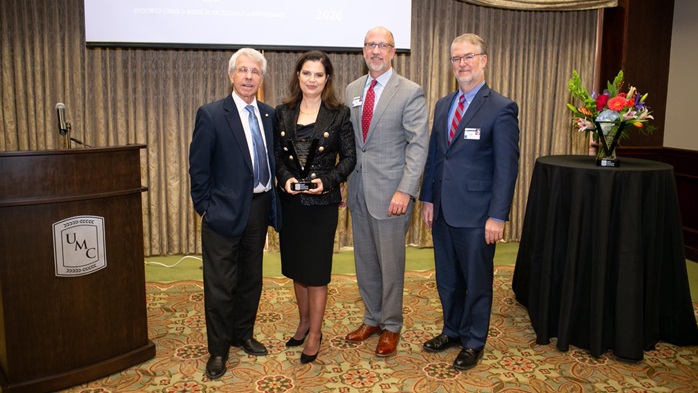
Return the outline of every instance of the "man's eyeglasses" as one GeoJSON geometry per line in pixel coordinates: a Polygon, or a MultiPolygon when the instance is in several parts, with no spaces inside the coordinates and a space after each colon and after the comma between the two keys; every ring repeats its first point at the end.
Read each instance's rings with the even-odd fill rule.
{"type": "Polygon", "coordinates": [[[245,75],[249,72],[255,76],[261,76],[261,72],[259,69],[255,68],[239,67],[240,68],[236,68],[236,72],[241,75],[245,75]]]}
{"type": "Polygon", "coordinates": [[[393,45],[388,43],[376,43],[370,42],[372,43],[365,43],[364,46],[367,49],[374,50],[372,49],[378,48],[382,51],[383,51],[389,48],[393,47],[393,45]]]}
{"type": "Polygon", "coordinates": [[[459,64],[463,60],[467,63],[468,63],[472,62],[475,57],[478,56],[484,55],[484,53],[478,53],[474,54],[470,53],[472,54],[468,54],[461,56],[450,57],[450,61],[454,64],[459,64]]]}

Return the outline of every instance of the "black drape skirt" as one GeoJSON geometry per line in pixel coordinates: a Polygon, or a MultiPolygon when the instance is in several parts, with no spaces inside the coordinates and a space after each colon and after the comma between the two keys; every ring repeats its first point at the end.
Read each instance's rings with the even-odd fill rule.
{"type": "Polygon", "coordinates": [[[284,276],[306,285],[313,286],[320,286],[327,285],[330,281],[334,243],[334,239],[338,221],[338,205],[305,206],[282,199],[282,229],[279,235],[282,272],[284,276]]]}

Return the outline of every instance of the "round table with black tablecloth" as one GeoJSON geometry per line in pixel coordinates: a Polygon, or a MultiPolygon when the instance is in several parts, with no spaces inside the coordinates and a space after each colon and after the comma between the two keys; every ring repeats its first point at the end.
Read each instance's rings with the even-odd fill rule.
{"type": "Polygon", "coordinates": [[[597,167],[593,156],[548,156],[537,159],[533,172],[521,240],[516,263],[513,287],[517,301],[526,306],[539,344],[548,344],[551,337],[557,337],[557,347],[565,352],[572,345],[590,350],[592,355],[599,356],[611,348],[616,356],[631,360],[643,359],[643,350],[649,350],[660,340],[679,345],[698,345],[698,327],[693,311],[683,249],[683,236],[673,169],[669,164],[639,159],[621,158],[620,168],[597,167]]]}

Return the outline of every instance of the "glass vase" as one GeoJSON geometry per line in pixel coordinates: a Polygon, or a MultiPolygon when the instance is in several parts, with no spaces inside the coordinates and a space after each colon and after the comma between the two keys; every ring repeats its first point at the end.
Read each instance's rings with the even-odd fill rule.
{"type": "Polygon", "coordinates": [[[596,165],[603,167],[620,167],[620,161],[617,157],[616,150],[620,136],[625,125],[624,122],[617,123],[613,122],[596,122],[596,130],[595,130],[598,143],[598,148],[596,158],[596,165]]]}

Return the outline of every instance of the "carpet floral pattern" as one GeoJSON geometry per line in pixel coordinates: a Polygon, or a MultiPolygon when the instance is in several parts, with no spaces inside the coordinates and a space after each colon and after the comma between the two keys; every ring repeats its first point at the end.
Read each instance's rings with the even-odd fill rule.
{"type": "Polygon", "coordinates": [[[568,352],[561,352],[553,345],[535,345],[535,337],[526,310],[515,301],[511,286],[513,266],[495,267],[495,293],[489,337],[483,360],[477,367],[462,373],[451,368],[459,348],[435,354],[422,351],[421,344],[441,330],[441,308],[434,281],[434,271],[406,273],[404,300],[404,327],[397,355],[386,359],[373,356],[378,337],[374,336],[362,344],[349,344],[342,338],[362,321],[363,305],[357,289],[355,276],[334,276],[329,288],[328,304],[323,331],[324,337],[318,359],[312,364],[299,364],[302,347],[288,349],[283,345],[295,329],[298,319],[291,281],[284,279],[265,279],[254,336],[266,345],[270,353],[264,357],[247,356],[241,349],[231,348],[227,373],[219,380],[209,381],[204,374],[207,355],[202,283],[193,281],[169,283],[147,283],[147,299],[149,336],[156,345],[156,357],[142,364],[110,376],[68,389],[63,392],[98,393],[121,392],[267,392],[272,393],[295,392],[551,392],[693,392],[698,391],[698,347],[679,347],[661,342],[641,362],[631,363],[615,359],[611,351],[598,358],[591,357],[587,351],[571,347],[568,352]]]}

